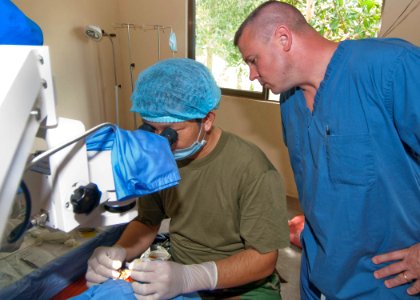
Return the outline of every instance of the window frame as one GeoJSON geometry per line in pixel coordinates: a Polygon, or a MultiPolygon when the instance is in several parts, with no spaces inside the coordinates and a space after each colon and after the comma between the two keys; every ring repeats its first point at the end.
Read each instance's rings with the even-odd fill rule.
{"type": "MultiPolygon", "coordinates": [[[[196,21],[196,0],[188,0],[188,31],[187,35],[188,41],[187,54],[188,58],[196,60],[195,45],[195,39],[196,33],[195,29],[196,21]]],[[[275,102],[279,102],[274,100],[269,100],[269,90],[263,86],[263,90],[261,92],[257,92],[227,88],[221,88],[222,95],[233,96],[237,97],[248,98],[257,100],[261,100],[275,102]]]]}

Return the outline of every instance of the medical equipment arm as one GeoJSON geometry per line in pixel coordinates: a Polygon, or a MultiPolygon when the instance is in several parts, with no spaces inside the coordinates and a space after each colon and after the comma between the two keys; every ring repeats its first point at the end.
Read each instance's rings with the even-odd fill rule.
{"type": "Polygon", "coordinates": [[[0,138],[3,142],[0,152],[2,163],[0,170],[0,235],[3,235],[8,216],[25,167],[26,161],[41,123],[45,127],[54,126],[57,122],[55,114],[53,88],[48,49],[47,47],[15,46],[2,45],[1,49],[0,60],[1,69],[0,74],[0,119],[1,125],[0,138]]]}

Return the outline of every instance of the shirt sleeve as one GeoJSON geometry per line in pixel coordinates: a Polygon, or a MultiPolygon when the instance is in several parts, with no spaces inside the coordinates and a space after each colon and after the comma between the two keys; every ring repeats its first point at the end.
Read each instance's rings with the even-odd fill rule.
{"type": "Polygon", "coordinates": [[[413,154],[420,160],[420,48],[410,44],[397,58],[394,64],[391,77],[389,98],[392,103],[395,124],[401,139],[413,154]]]}
{"type": "Polygon", "coordinates": [[[282,177],[279,174],[275,169],[270,169],[257,176],[251,177],[252,181],[244,185],[244,189],[241,194],[240,203],[241,218],[240,223],[240,232],[245,244],[245,248],[253,248],[257,250],[261,253],[266,253],[281,248],[289,246],[289,235],[287,223],[287,212],[285,191],[282,177]]]}
{"type": "Polygon", "coordinates": [[[149,225],[159,225],[164,218],[165,218],[165,214],[160,194],[159,193],[155,193],[138,198],[138,215],[136,218],[136,220],[144,224],[149,225]]]}

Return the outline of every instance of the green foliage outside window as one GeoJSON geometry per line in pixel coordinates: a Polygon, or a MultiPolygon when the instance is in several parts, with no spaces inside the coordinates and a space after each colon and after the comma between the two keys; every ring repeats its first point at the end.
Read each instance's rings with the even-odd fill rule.
{"type": "MultiPolygon", "coordinates": [[[[195,22],[196,38],[195,42],[196,58],[204,63],[212,70],[216,56],[226,62],[226,68],[231,67],[236,68],[236,88],[241,89],[242,82],[247,80],[247,68],[243,63],[239,52],[233,45],[234,34],[239,26],[252,10],[265,1],[257,0],[253,1],[249,0],[196,0],[196,17],[195,22]]],[[[372,37],[376,37],[380,27],[382,0],[284,0],[299,9],[314,28],[325,37],[334,41],[340,41],[346,39],[358,39],[372,37]]],[[[253,90],[256,88],[252,85],[248,89],[253,90]]]]}
{"type": "MultiPolygon", "coordinates": [[[[339,41],[347,39],[359,39],[363,38],[376,37],[380,27],[381,10],[382,4],[377,0],[347,0],[309,1],[306,3],[313,2],[312,9],[307,9],[311,12],[306,15],[307,21],[319,32],[325,37],[334,41],[339,41]]],[[[304,7],[297,6],[302,12],[304,7]]],[[[301,6],[303,1],[293,1],[296,2],[301,2],[301,6]]]]}

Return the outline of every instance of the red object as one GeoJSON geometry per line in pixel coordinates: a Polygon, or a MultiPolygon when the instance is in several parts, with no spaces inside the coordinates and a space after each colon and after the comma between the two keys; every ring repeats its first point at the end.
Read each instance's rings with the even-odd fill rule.
{"type": "Polygon", "coordinates": [[[297,215],[290,220],[288,221],[290,236],[290,242],[294,245],[300,248],[302,248],[302,246],[300,241],[300,237],[302,230],[303,232],[305,220],[304,215],[297,215]]]}
{"type": "Polygon", "coordinates": [[[65,300],[78,295],[82,293],[88,289],[84,275],[69,285],[50,299],[51,300],[65,300]]]}

